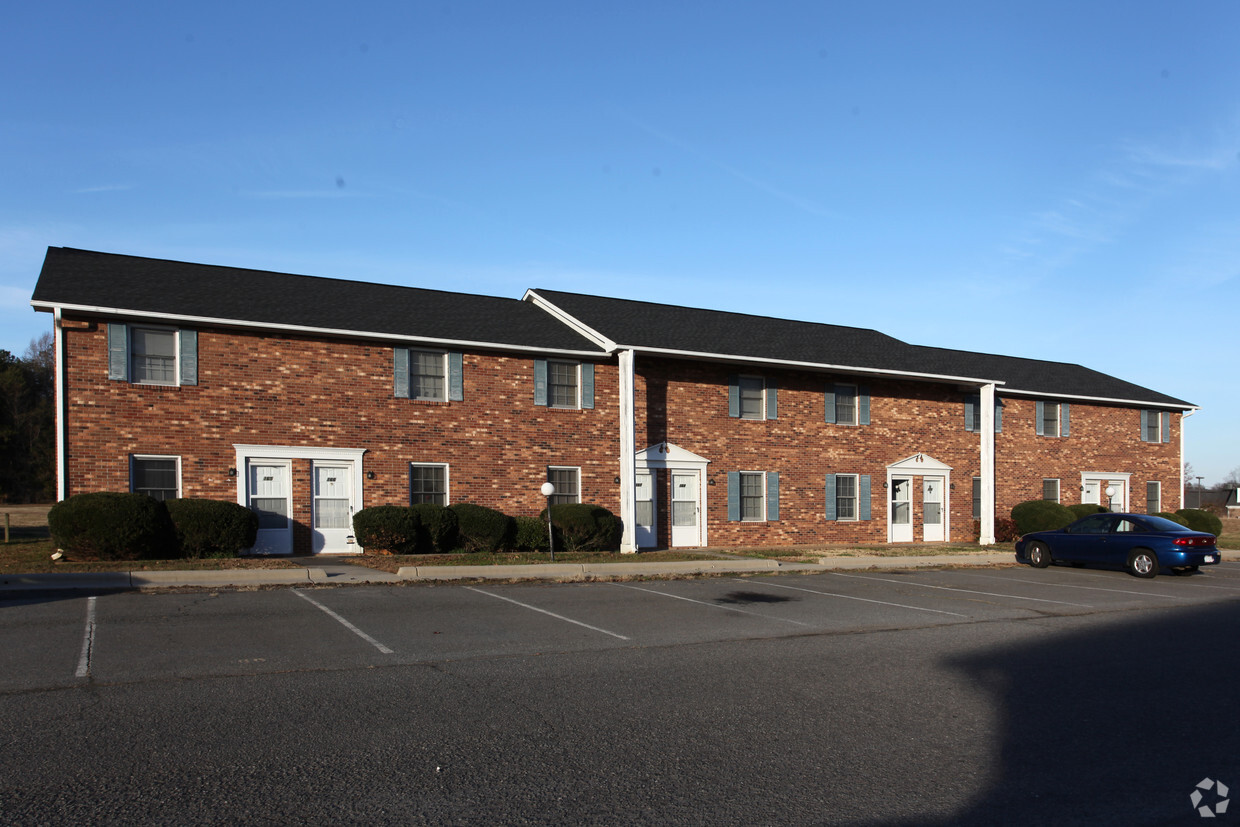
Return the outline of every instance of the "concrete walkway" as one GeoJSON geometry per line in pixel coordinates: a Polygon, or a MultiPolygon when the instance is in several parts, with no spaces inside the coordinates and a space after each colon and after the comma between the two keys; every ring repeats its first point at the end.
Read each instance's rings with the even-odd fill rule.
{"type": "Polygon", "coordinates": [[[153,590],[175,588],[240,588],[270,586],[324,586],[438,581],[519,580],[585,581],[618,578],[770,573],[868,569],[895,570],[947,566],[986,566],[1015,563],[1013,551],[1005,551],[890,557],[860,555],[844,557],[823,558],[820,563],[789,563],[758,558],[710,559],[680,562],[640,562],[640,558],[612,563],[582,563],[476,566],[403,566],[395,574],[349,562],[349,558],[290,558],[299,568],[76,573],[0,574],[0,592],[79,590],[153,590]]]}

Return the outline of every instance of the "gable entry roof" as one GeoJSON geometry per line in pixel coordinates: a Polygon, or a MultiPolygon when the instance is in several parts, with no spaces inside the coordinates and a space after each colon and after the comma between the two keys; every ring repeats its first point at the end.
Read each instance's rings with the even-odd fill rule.
{"type": "Polygon", "coordinates": [[[912,345],[875,330],[547,290],[529,290],[522,300],[50,247],[31,301],[35,309],[73,311],[116,317],[284,331],[288,333],[393,340],[600,358],[623,348],[677,357],[901,377],[972,385],[995,382],[1005,393],[1191,409],[1190,403],[1078,365],[912,345]]]}

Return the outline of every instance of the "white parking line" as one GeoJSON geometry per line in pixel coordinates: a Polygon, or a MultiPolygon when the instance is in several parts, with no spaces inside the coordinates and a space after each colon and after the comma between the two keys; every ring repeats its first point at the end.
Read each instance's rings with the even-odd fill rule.
{"type": "Polygon", "coordinates": [[[1189,599],[1185,596],[1106,588],[1095,586],[1088,586],[1046,582],[1015,578],[976,574],[971,572],[959,572],[968,576],[996,580],[1004,582],[1017,582],[1044,586],[1054,588],[1070,588],[1120,593],[1135,595],[1162,597],[1170,599],[1189,599]]]}
{"type": "Polygon", "coordinates": [[[985,592],[974,590],[931,585],[909,580],[900,580],[859,575],[850,575],[837,572],[828,572],[832,575],[857,579],[864,579],[915,586],[919,587],[1006,598],[1087,608],[1094,608],[1092,605],[1036,598],[1007,594],[985,592]]]}
{"type": "Polygon", "coordinates": [[[854,596],[799,587],[795,587],[765,581],[753,580],[744,580],[747,584],[759,585],[805,592],[834,597],[914,610],[919,611],[949,615],[968,619],[968,615],[939,610],[930,609],[883,601],[863,598],[854,596]]]}
{"type": "Polygon", "coordinates": [[[382,654],[394,654],[393,650],[387,647],[370,636],[341,616],[301,591],[294,589],[293,593],[310,603],[341,624],[346,628],[379,650],[382,654]]]}
{"type": "Polygon", "coordinates": [[[519,601],[473,587],[466,586],[467,590],[498,599],[533,611],[538,612],[568,623],[576,625],[623,640],[628,641],[629,637],[581,622],[519,601]]]}
{"type": "Polygon", "coordinates": [[[609,585],[645,592],[669,598],[680,600],[727,611],[735,612],[811,628],[811,624],[784,618],[772,616],[744,610],[729,606],[722,606],[717,604],[649,589],[614,582],[609,585]]]}
{"type": "Polygon", "coordinates": [[[83,642],[75,677],[81,679],[89,676],[96,622],[96,597],[92,596],[87,598],[87,612],[83,642]]]}

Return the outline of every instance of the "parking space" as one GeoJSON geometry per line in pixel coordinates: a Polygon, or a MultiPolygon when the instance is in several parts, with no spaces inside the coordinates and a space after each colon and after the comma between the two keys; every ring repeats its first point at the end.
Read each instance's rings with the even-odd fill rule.
{"type": "Polygon", "coordinates": [[[549,652],[568,652],[963,624],[992,620],[1189,607],[1240,598],[1240,564],[1226,564],[1195,575],[1138,579],[1121,572],[1063,567],[911,571],[824,572],[807,575],[745,576],[673,581],[497,584],[420,587],[367,587],[151,594],[128,593],[66,599],[6,598],[0,602],[0,690],[69,685],[86,679],[104,682],[352,668],[549,652]]]}

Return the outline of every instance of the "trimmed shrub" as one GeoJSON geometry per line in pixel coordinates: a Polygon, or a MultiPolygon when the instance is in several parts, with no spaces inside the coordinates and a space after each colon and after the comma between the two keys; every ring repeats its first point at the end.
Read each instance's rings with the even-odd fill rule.
{"type": "Polygon", "coordinates": [[[353,515],[353,527],[356,541],[365,551],[396,554],[416,554],[419,550],[420,519],[418,513],[406,506],[381,505],[364,508],[353,515]]]}
{"type": "Polygon", "coordinates": [[[1175,513],[1183,518],[1184,523],[1192,530],[1214,534],[1216,538],[1222,531],[1222,523],[1220,518],[1206,511],[1199,509],[1179,509],[1175,513]]]}
{"type": "Polygon", "coordinates": [[[1046,500],[1035,500],[1021,503],[1012,509],[1011,516],[1017,531],[1021,535],[1039,531],[1059,529],[1075,520],[1073,512],[1061,504],[1046,500]]]}
{"type": "Polygon", "coordinates": [[[1185,519],[1177,513],[1167,512],[1159,512],[1153,516],[1158,516],[1170,520],[1186,527],[1189,527],[1185,519]]]}
{"type": "Polygon", "coordinates": [[[421,528],[419,532],[419,553],[450,553],[456,550],[458,543],[459,525],[458,516],[451,508],[431,503],[425,503],[409,506],[419,517],[421,528]]]}
{"type": "Polygon", "coordinates": [[[514,531],[514,519],[496,510],[472,503],[459,503],[448,506],[457,516],[459,528],[459,543],[466,552],[476,552],[493,553],[509,543],[514,531]]]}
{"type": "Polygon", "coordinates": [[[135,493],[97,492],[74,495],[54,505],[48,512],[49,529],[55,545],[71,554],[110,560],[158,559],[175,557],[176,537],[166,504],[145,494],[135,493]]]}
{"type": "MultiPolygon", "coordinates": [[[[606,508],[595,505],[581,503],[555,505],[550,508],[557,548],[567,551],[618,551],[622,529],[622,521],[606,508]]],[[[546,521],[546,510],[541,513],[541,520],[546,521]]]]}
{"type": "Polygon", "coordinates": [[[514,518],[515,522],[515,530],[513,545],[516,549],[543,552],[548,551],[548,529],[545,519],[526,515],[519,515],[514,518]]]}
{"type": "Polygon", "coordinates": [[[1091,503],[1080,503],[1071,505],[1066,507],[1074,514],[1074,520],[1093,514],[1106,512],[1108,510],[1100,505],[1091,503]]]}
{"type": "Polygon", "coordinates": [[[181,556],[187,558],[236,557],[241,551],[251,548],[255,543],[259,520],[254,512],[238,503],[197,498],[170,499],[164,503],[172,520],[181,556]]]}
{"type": "MultiPolygon", "coordinates": [[[[1003,518],[996,516],[994,528],[995,538],[995,543],[1002,543],[1011,542],[1018,538],[1014,522],[1011,519],[1003,518]]],[[[974,535],[975,539],[980,539],[981,526],[980,520],[973,520],[974,535]]]]}

